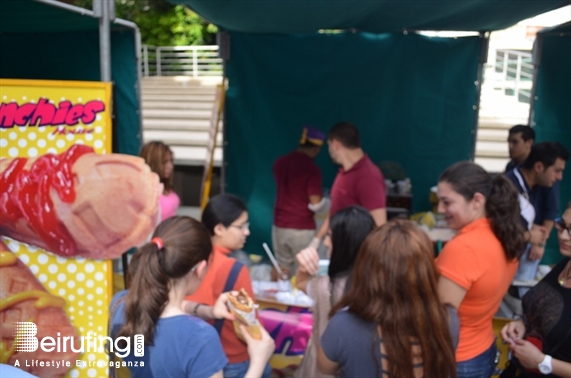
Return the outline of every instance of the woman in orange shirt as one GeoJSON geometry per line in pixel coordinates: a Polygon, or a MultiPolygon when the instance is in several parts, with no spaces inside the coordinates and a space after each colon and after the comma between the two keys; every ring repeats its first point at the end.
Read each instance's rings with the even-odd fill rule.
{"type": "MultiPolygon", "coordinates": [[[[250,233],[247,210],[245,205],[238,197],[227,194],[213,196],[202,213],[202,222],[210,233],[213,246],[213,252],[210,257],[208,270],[196,292],[186,298],[187,301],[184,306],[185,311],[211,321],[220,336],[223,348],[229,361],[228,365],[224,369],[224,377],[244,377],[250,362],[246,344],[236,337],[232,322],[222,319],[213,319],[212,307],[221,294],[229,291],[244,288],[250,297],[254,298],[250,275],[247,267],[233,258],[228,257],[229,252],[243,248],[247,237],[250,233]]],[[[272,371],[267,364],[263,377],[269,377],[272,371]]]]}
{"type": "Polygon", "coordinates": [[[520,221],[520,212],[517,192],[509,180],[500,175],[493,178],[481,167],[471,162],[459,162],[447,168],[440,176],[438,186],[439,212],[444,214],[449,227],[459,231],[457,235],[446,244],[436,262],[441,274],[438,285],[439,296],[443,303],[448,303],[457,308],[460,321],[459,343],[456,352],[458,378],[487,378],[492,375],[496,364],[496,352],[495,339],[492,327],[492,320],[516,272],[518,258],[523,251],[524,241],[524,231],[520,221]]]}

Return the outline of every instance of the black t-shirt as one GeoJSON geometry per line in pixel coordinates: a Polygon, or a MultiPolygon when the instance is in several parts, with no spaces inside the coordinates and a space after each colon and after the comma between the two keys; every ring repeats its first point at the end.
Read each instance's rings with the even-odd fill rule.
{"type": "Polygon", "coordinates": [[[522,303],[527,336],[532,336],[543,340],[543,352],[550,355],[555,359],[561,360],[567,362],[571,362],[571,288],[566,288],[561,286],[558,281],[558,277],[570,259],[566,258],[554,267],[550,273],[546,276],[524,296],[522,303]],[[556,346],[557,350],[553,351],[556,346]]]}

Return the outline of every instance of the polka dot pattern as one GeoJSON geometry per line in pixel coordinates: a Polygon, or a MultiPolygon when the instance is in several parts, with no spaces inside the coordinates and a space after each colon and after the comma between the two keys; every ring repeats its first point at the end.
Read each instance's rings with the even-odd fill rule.
{"type": "MultiPolygon", "coordinates": [[[[107,294],[109,284],[105,278],[111,263],[107,261],[99,261],[83,259],[69,260],[59,258],[48,252],[18,242],[8,238],[2,238],[3,242],[17,255],[20,260],[26,264],[46,289],[52,294],[63,298],[66,302],[64,309],[78,332],[79,336],[86,336],[88,331],[104,336],[107,328],[108,316],[107,304],[111,301],[107,294]],[[91,288],[86,286],[84,280],[92,282],[91,288]]],[[[106,367],[94,366],[75,366],[75,361],[72,361],[72,370],[68,373],[70,377],[97,376],[106,376],[107,372],[106,367]],[[95,372],[94,375],[90,375],[89,371],[95,372]]],[[[108,361],[107,353],[103,352],[89,354],[85,353],[81,359],[85,360],[108,361]]]]}
{"type": "MultiPolygon", "coordinates": [[[[65,310],[80,336],[86,336],[88,332],[95,332],[99,335],[106,335],[110,284],[107,282],[108,272],[111,268],[110,261],[96,261],[83,258],[67,259],[28,245],[19,243],[10,239],[1,238],[7,245],[30,270],[48,291],[66,301],[65,310]]],[[[102,154],[111,152],[110,127],[106,123],[110,121],[109,107],[103,113],[99,113],[91,124],[86,125],[81,122],[74,126],[61,125],[12,127],[0,129],[0,158],[11,158],[22,157],[35,158],[49,153],[58,154],[65,151],[74,144],[83,144],[93,147],[96,153],[102,154]]],[[[57,107],[61,101],[70,101],[74,104],[86,104],[89,100],[102,100],[104,91],[102,87],[67,87],[59,88],[53,87],[6,85],[3,89],[2,102],[16,102],[20,105],[27,103],[37,103],[41,97],[46,98],[57,107]]],[[[90,365],[89,361],[108,361],[107,353],[85,353],[80,359],[87,361],[86,366],[75,366],[75,361],[72,362],[72,368],[66,375],[73,378],[80,377],[96,377],[107,376],[107,367],[90,365]]]]}

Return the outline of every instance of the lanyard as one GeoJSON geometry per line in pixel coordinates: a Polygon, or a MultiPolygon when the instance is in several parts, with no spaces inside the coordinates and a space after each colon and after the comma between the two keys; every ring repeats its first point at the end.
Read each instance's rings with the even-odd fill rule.
{"type": "Polygon", "coordinates": [[[536,214],[534,206],[531,204],[528,191],[521,175],[517,168],[514,170],[514,174],[523,190],[523,193],[518,193],[518,198],[520,206],[520,214],[526,221],[528,230],[531,230],[536,214]]]}
{"type": "Polygon", "coordinates": [[[524,197],[526,200],[530,201],[530,197],[525,183],[520,173],[518,168],[515,168],[514,170],[514,174],[523,190],[523,193],[521,193],[524,197]]]}

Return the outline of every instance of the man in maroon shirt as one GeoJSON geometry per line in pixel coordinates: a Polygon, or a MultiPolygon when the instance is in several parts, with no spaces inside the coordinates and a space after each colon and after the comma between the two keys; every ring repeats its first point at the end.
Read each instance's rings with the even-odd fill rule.
{"type": "Polygon", "coordinates": [[[277,186],[277,197],[274,208],[274,220],[272,230],[272,242],[279,264],[289,269],[290,273],[294,274],[297,267],[295,255],[309,244],[314,236],[316,227],[313,213],[325,211],[328,206],[328,200],[322,196],[322,177],[320,169],[313,161],[319,152],[325,140],[325,134],[310,126],[305,126],[297,149],[277,159],[273,167],[273,171],[277,186]]]}
{"type": "MultiPolygon", "coordinates": [[[[367,209],[374,219],[377,226],[382,226],[387,220],[386,205],[386,189],[383,175],[380,170],[369,158],[362,149],[358,129],[350,122],[340,122],[332,127],[329,133],[327,142],[330,155],[333,161],[341,166],[335,179],[331,191],[331,207],[329,217],[344,208],[354,205],[359,205],[367,209]]],[[[311,247],[317,248],[321,240],[325,235],[329,227],[329,219],[327,218],[311,243],[311,247]]]]}

